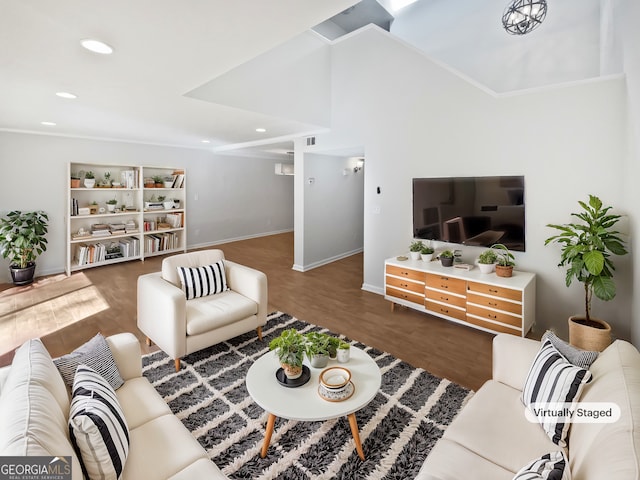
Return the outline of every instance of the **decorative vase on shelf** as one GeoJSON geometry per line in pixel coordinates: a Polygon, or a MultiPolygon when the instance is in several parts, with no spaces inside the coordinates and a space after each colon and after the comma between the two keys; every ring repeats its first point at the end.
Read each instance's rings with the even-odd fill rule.
{"type": "Polygon", "coordinates": [[[107,208],[109,212],[114,212],[115,210],[116,205],[114,204],[107,204],[107,208]]]}
{"type": "Polygon", "coordinates": [[[164,201],[163,204],[163,208],[166,210],[172,209],[174,205],[173,199],[168,201],[164,201]]]}

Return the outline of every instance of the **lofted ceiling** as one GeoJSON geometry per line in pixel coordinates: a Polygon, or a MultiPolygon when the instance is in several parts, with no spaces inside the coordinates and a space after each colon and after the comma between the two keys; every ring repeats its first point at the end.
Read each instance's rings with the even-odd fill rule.
{"type": "Polygon", "coordinates": [[[274,145],[262,151],[277,156],[293,149],[289,139],[330,126],[326,100],[330,87],[328,71],[327,41],[311,29],[332,40],[363,25],[360,16],[389,30],[394,35],[498,93],[588,78],[620,71],[613,41],[605,42],[602,5],[611,3],[604,0],[567,0],[549,4],[549,12],[541,28],[521,38],[505,34],[499,21],[507,0],[420,0],[397,12],[391,8],[396,0],[182,0],[148,0],[99,2],[92,0],[0,0],[0,130],[112,139],[224,151],[242,144],[250,155],[267,142],[274,145]],[[83,38],[97,38],[111,45],[115,51],[110,57],[85,51],[78,42],[83,38]],[[55,96],[60,90],[78,95],[73,101],[55,96]],[[612,67],[603,70],[603,58],[612,67]],[[55,122],[53,127],[40,122],[55,122]]]}

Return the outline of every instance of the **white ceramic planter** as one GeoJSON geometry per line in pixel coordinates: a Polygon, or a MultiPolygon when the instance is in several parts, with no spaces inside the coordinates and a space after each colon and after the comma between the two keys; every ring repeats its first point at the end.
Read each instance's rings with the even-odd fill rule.
{"type": "Polygon", "coordinates": [[[495,264],[485,264],[477,263],[477,265],[481,273],[486,274],[492,273],[495,269],[495,264]]]}
{"type": "Polygon", "coordinates": [[[85,188],[94,188],[95,186],[95,179],[89,179],[85,178],[84,180],[84,184],[85,188]]]}
{"type": "Polygon", "coordinates": [[[337,358],[338,362],[342,363],[346,363],[349,361],[350,357],[350,348],[346,349],[337,348],[337,358]]]}
{"type": "Polygon", "coordinates": [[[410,258],[413,260],[420,260],[421,256],[421,253],[419,252],[409,252],[410,258]]]}

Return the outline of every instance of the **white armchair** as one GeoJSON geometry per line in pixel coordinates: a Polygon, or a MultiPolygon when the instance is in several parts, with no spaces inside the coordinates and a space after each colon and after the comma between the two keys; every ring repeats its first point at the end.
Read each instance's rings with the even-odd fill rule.
{"type": "Polygon", "coordinates": [[[262,272],[224,259],[224,254],[221,250],[214,249],[191,252],[168,257],[163,260],[161,272],[143,275],[138,278],[137,305],[137,326],[146,335],[148,344],[154,343],[175,360],[176,371],[180,370],[180,358],[186,355],[255,329],[262,340],[261,327],[266,323],[268,304],[266,275],[262,272]],[[219,260],[223,260],[228,290],[221,293],[186,300],[177,267],[198,267],[213,264],[219,260]]]}

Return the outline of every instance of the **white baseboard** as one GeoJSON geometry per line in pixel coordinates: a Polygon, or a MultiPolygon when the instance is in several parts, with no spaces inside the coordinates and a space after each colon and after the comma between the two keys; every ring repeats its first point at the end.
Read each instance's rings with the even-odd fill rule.
{"type": "Polygon", "coordinates": [[[305,272],[334,262],[362,252],[364,250],[361,248],[340,254],[318,261],[305,265],[294,264],[292,268],[293,270],[301,272],[305,272]]]}
{"type": "Polygon", "coordinates": [[[384,288],[382,287],[377,286],[365,283],[364,282],[361,288],[362,290],[366,291],[380,295],[384,295],[384,288]]]}
{"type": "Polygon", "coordinates": [[[277,231],[267,232],[237,237],[218,240],[212,242],[208,242],[199,244],[195,244],[187,245],[187,250],[190,250],[208,247],[238,241],[251,239],[286,233],[292,232],[294,229],[286,229],[277,231]]]}

